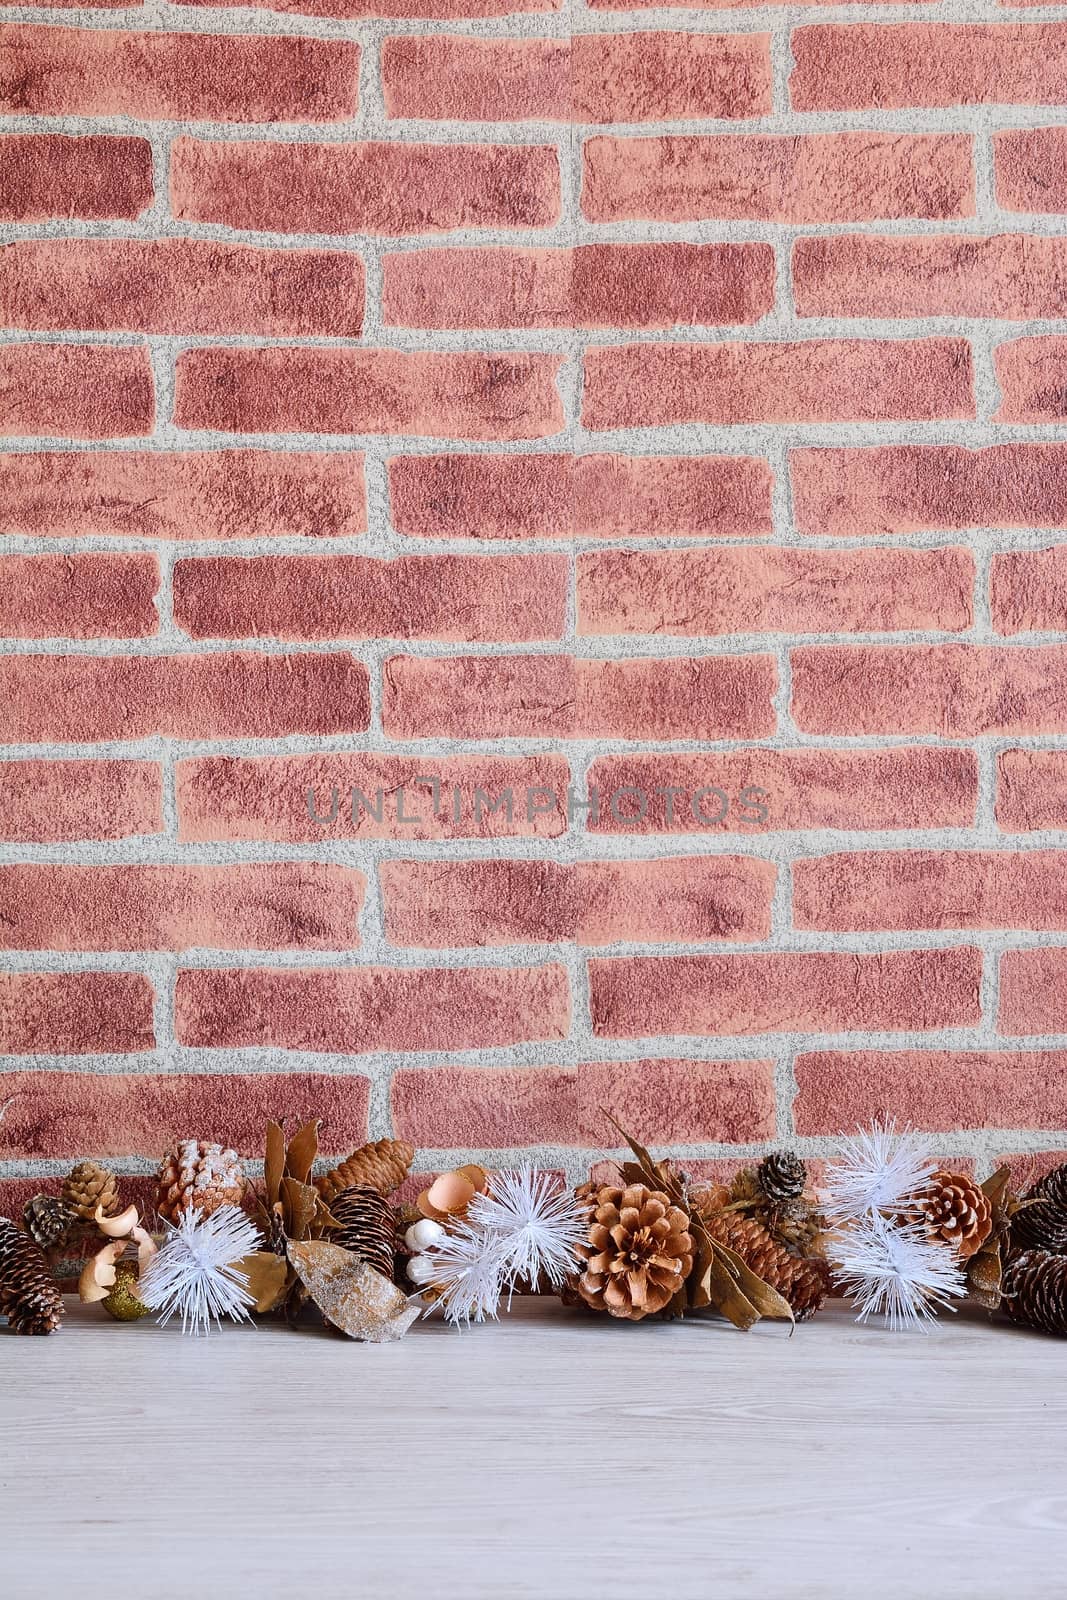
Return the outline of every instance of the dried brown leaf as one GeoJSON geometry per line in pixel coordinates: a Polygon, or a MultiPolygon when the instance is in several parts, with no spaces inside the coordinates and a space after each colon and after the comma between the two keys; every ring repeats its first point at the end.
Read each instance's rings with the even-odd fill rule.
{"type": "Polygon", "coordinates": [[[248,1289],[254,1299],[256,1312],[263,1313],[272,1309],[280,1302],[285,1290],[288,1274],[287,1262],[283,1256],[264,1251],[250,1254],[236,1263],[236,1269],[246,1277],[248,1289]]]}
{"type": "Polygon", "coordinates": [[[298,1130],[288,1144],[285,1167],[286,1175],[302,1185],[309,1182],[314,1162],[318,1152],[318,1141],[319,1119],[314,1119],[298,1130]]]}
{"type": "Polygon", "coordinates": [[[282,1181],[282,1197],[285,1213],[285,1230],[289,1239],[299,1241],[306,1238],[316,1213],[318,1202],[317,1192],[309,1185],[287,1175],[282,1181]]]}
{"type": "Polygon", "coordinates": [[[284,1133],[280,1125],[274,1121],[270,1121],[267,1128],[265,1148],[264,1175],[266,1197],[268,1207],[273,1208],[279,1199],[281,1183],[285,1168],[285,1144],[284,1133]]]}

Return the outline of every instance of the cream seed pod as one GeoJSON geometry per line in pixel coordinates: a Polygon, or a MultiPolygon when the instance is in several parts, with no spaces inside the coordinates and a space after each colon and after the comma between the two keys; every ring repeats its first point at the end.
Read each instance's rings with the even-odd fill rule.
{"type": "Polygon", "coordinates": [[[429,1218],[424,1218],[408,1227],[404,1236],[405,1245],[412,1253],[406,1265],[407,1276],[410,1282],[420,1288],[425,1286],[430,1280],[433,1269],[427,1251],[447,1234],[441,1224],[429,1218]]]}

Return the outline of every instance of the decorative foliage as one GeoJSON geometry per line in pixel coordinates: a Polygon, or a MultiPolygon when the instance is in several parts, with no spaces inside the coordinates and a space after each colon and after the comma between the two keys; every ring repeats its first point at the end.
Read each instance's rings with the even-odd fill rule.
{"type": "Polygon", "coordinates": [[[883,1314],[892,1330],[919,1327],[933,1318],[938,1309],[950,1308],[950,1299],[965,1294],[965,1278],[956,1251],[930,1238],[921,1222],[888,1221],[878,1212],[869,1212],[841,1234],[834,1247],[837,1285],[859,1306],[857,1321],[864,1322],[873,1315],[883,1314]]]}
{"type": "Polygon", "coordinates": [[[205,1334],[224,1317],[234,1320],[249,1320],[253,1300],[246,1275],[239,1269],[241,1258],[257,1250],[261,1236],[249,1217],[235,1206],[225,1205],[205,1216],[196,1210],[184,1210],[177,1224],[168,1224],[168,1238],[141,1276],[140,1297],[150,1309],[160,1311],[159,1324],[164,1327],[175,1314],[181,1317],[182,1333],[205,1334]]]}
{"type": "Polygon", "coordinates": [[[909,1129],[897,1130],[895,1123],[891,1119],[875,1122],[871,1127],[843,1141],[841,1154],[826,1173],[824,1181],[825,1210],[829,1221],[849,1224],[866,1215],[905,1209],[936,1169],[936,1163],[930,1157],[928,1140],[909,1129]]]}

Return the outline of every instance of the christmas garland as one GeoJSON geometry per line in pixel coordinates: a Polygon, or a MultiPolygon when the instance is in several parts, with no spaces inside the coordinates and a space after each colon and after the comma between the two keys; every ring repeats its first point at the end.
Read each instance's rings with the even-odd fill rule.
{"type": "Polygon", "coordinates": [[[937,1167],[922,1136],[879,1123],[849,1141],[813,1191],[804,1161],[784,1150],[741,1168],[729,1183],[699,1185],[620,1131],[632,1154],[612,1184],[592,1179],[572,1191],[554,1174],[529,1166],[498,1172],[470,1164],[437,1176],[411,1205],[395,1198],[415,1159],[412,1145],[391,1138],[362,1146],[338,1166],[315,1177],[319,1123],[311,1120],[287,1139],[280,1123],[268,1124],[261,1182],[250,1182],[235,1151],[207,1141],[185,1140],[166,1153],[158,1174],[155,1218],[147,1219],[122,1199],[117,1178],[93,1160],[79,1162],[56,1195],[38,1194],[26,1206],[21,1225],[0,1218],[0,1313],[15,1333],[48,1334],[60,1326],[64,1304],[52,1264],[75,1241],[87,1251],[79,1295],[120,1321],[178,1319],[183,1333],[200,1334],[229,1321],[275,1314],[295,1326],[312,1314],[353,1339],[379,1342],[400,1338],[420,1315],[438,1311],[454,1326],[483,1322],[509,1309],[515,1293],[546,1292],[585,1312],[629,1321],[717,1314],[744,1330],[764,1317],[797,1323],[815,1316],[830,1293],[851,1299],[861,1321],[880,1316],[892,1329],[923,1325],[962,1298],[1052,1334],[1067,1335],[1067,1163],[1018,1196],[1004,1167],[983,1183],[937,1167]]]}

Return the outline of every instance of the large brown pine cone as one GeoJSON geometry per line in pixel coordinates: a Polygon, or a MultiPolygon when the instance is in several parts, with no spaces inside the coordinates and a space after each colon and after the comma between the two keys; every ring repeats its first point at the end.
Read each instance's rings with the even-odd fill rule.
{"type": "Polygon", "coordinates": [[[63,1244],[80,1220],[74,1212],[58,1197],[39,1193],[26,1202],[23,1213],[24,1228],[43,1251],[53,1250],[63,1244]]]}
{"type": "Polygon", "coordinates": [[[1003,1305],[1012,1321],[1037,1328],[1052,1335],[1067,1336],[1067,1256],[1040,1249],[1030,1249],[1011,1258],[1005,1270],[1002,1283],[1003,1305]]]}
{"type": "Polygon", "coordinates": [[[939,1170],[931,1175],[915,1198],[914,1205],[929,1237],[956,1246],[960,1259],[967,1260],[979,1250],[989,1237],[992,1227],[992,1213],[990,1201],[975,1182],[965,1175],[939,1170]]]}
{"type": "Polygon", "coordinates": [[[829,1263],[821,1256],[804,1257],[793,1254],[764,1225],[758,1217],[738,1212],[713,1210],[706,1212],[701,1207],[701,1217],[712,1238],[733,1250],[758,1277],[775,1289],[789,1304],[797,1321],[807,1320],[816,1314],[829,1291],[831,1278],[829,1263]]]}
{"type": "Polygon", "coordinates": [[[334,1196],[346,1189],[359,1186],[370,1186],[385,1196],[391,1195],[400,1185],[409,1172],[415,1154],[414,1147],[405,1140],[383,1139],[362,1146],[334,1169],[316,1180],[316,1188],[328,1205],[334,1196]]]}
{"type": "Polygon", "coordinates": [[[62,1200],[79,1218],[90,1222],[94,1220],[96,1208],[100,1207],[105,1217],[116,1216],[123,1210],[116,1179],[110,1171],[92,1160],[77,1163],[65,1180],[62,1192],[62,1200]]]}
{"type": "Polygon", "coordinates": [[[52,1276],[40,1247],[13,1222],[0,1218],[0,1315],[6,1316],[13,1331],[19,1334],[40,1335],[51,1333],[61,1325],[63,1308],[61,1291],[52,1276]]]}
{"type": "Polygon", "coordinates": [[[247,1186],[243,1167],[235,1151],[213,1142],[184,1140],[166,1153],[158,1177],[157,1209],[162,1218],[176,1224],[184,1212],[192,1209],[207,1217],[224,1205],[241,1205],[247,1186]]]}
{"type": "Polygon", "coordinates": [[[1024,1206],[1013,1215],[1011,1225],[1011,1241],[1014,1249],[1036,1248],[1059,1254],[1067,1254],[1067,1162],[1057,1167],[1032,1185],[1022,1199],[1038,1203],[1024,1206]]]}
{"type": "Polygon", "coordinates": [[[686,1213],[672,1204],[668,1195],[637,1184],[622,1188],[606,1186],[600,1190],[597,1207],[590,1217],[588,1243],[580,1247],[587,1264],[576,1285],[583,1301],[593,1309],[617,1317],[636,1321],[666,1308],[689,1275],[693,1259],[693,1243],[686,1213]]]}
{"type": "Polygon", "coordinates": [[[389,1279],[393,1279],[396,1238],[395,1214],[389,1200],[370,1185],[360,1185],[343,1190],[331,1199],[329,1209],[339,1227],[327,1234],[329,1242],[356,1254],[389,1279]]]}

